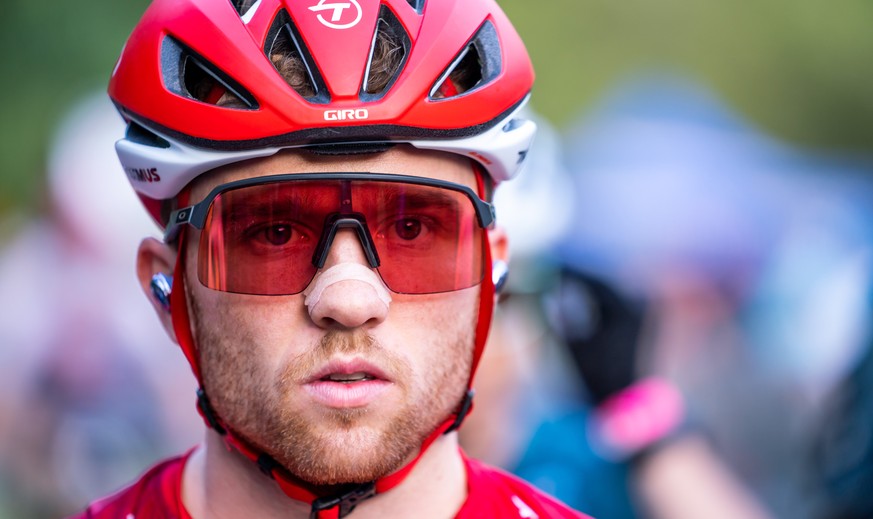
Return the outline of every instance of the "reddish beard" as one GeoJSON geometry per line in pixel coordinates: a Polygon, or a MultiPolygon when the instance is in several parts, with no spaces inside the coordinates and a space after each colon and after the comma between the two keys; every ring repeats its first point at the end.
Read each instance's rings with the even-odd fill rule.
{"type": "Polygon", "coordinates": [[[423,441],[454,410],[466,388],[471,362],[472,331],[468,327],[462,337],[448,337],[429,345],[438,353],[438,360],[424,364],[425,371],[417,374],[406,360],[381,346],[374,338],[361,331],[351,332],[329,331],[318,344],[309,348],[286,364],[278,375],[269,371],[259,357],[263,352],[252,336],[239,327],[227,326],[234,321],[232,308],[218,314],[218,320],[226,329],[223,334],[203,321],[204,315],[195,300],[191,305],[204,385],[217,412],[235,433],[259,449],[269,454],[292,474],[315,485],[368,482],[387,475],[403,466],[419,449],[423,441]],[[300,413],[295,390],[320,367],[339,354],[359,356],[379,366],[397,386],[402,401],[392,412],[375,415],[367,407],[343,409],[319,407],[317,419],[313,419],[311,407],[300,413]]]}

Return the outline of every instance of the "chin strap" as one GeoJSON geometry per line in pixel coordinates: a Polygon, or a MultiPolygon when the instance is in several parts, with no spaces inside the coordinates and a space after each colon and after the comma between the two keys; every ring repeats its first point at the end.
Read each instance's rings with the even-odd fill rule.
{"type": "Polygon", "coordinates": [[[355,486],[351,491],[334,496],[318,498],[312,504],[312,508],[310,514],[310,519],[320,519],[330,517],[342,518],[348,515],[352,512],[359,502],[377,495],[375,484],[371,482],[355,486]],[[336,510],[335,515],[331,512],[336,510]]]}
{"type": "MultiPolygon", "coordinates": [[[[337,519],[349,515],[360,502],[398,486],[410,473],[433,442],[442,435],[455,431],[472,409],[474,392],[472,388],[473,379],[487,339],[494,307],[495,289],[491,274],[490,242],[487,231],[483,254],[486,266],[484,278],[480,286],[480,298],[471,371],[466,392],[455,413],[450,416],[425,439],[416,457],[397,471],[375,481],[345,486],[338,492],[329,493],[294,476],[267,454],[255,448],[232,431],[216,413],[202,387],[202,381],[195,341],[191,330],[184,279],[187,230],[183,230],[179,236],[177,261],[175,266],[172,291],[170,297],[172,322],[177,341],[184,353],[200,386],[197,392],[197,408],[207,426],[219,433],[228,445],[255,463],[264,474],[274,480],[286,495],[295,500],[312,504],[310,519],[337,519]]],[[[481,175],[477,174],[480,196],[485,192],[481,175]]]]}
{"type": "Polygon", "coordinates": [[[467,390],[457,413],[444,422],[426,438],[416,457],[396,472],[372,482],[342,486],[338,492],[329,493],[292,475],[280,464],[267,454],[262,452],[243,441],[223,424],[209,402],[206,392],[201,388],[197,391],[199,411],[207,425],[224,437],[226,443],[249,459],[257,464],[262,473],[276,482],[287,496],[298,501],[312,503],[310,519],[327,519],[342,518],[350,514],[361,501],[387,491],[402,483],[416,465],[430,445],[440,436],[456,430],[472,407],[473,390],[467,390]]]}

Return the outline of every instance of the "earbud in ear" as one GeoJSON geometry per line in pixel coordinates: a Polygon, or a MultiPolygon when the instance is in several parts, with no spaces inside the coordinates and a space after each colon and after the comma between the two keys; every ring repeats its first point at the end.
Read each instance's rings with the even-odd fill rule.
{"type": "Polygon", "coordinates": [[[495,293],[500,294],[508,278],[509,270],[507,262],[500,260],[495,260],[492,264],[492,279],[495,289],[495,293]]]}
{"type": "Polygon", "coordinates": [[[150,284],[153,296],[164,309],[165,311],[170,312],[170,296],[172,289],[173,277],[161,273],[157,273],[152,278],[150,284]]]}

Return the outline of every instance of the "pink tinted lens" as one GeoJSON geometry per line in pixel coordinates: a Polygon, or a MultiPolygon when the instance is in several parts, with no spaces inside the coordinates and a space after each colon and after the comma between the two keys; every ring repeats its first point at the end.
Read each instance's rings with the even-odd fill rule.
{"type": "Polygon", "coordinates": [[[289,295],[303,291],[317,272],[312,259],[328,215],[343,211],[357,214],[365,219],[381,263],[377,270],[388,287],[394,292],[416,294],[443,292],[466,288],[481,282],[484,272],[483,258],[484,232],[478,224],[473,203],[462,193],[437,187],[401,183],[360,180],[292,180],[245,187],[226,191],[217,196],[210,207],[201,237],[198,264],[199,279],[204,286],[221,291],[263,295],[289,295]],[[351,193],[351,204],[341,202],[341,193],[351,193]]]}
{"type": "Polygon", "coordinates": [[[223,192],[215,198],[209,210],[200,242],[198,268],[200,282],[211,289],[229,292],[264,295],[279,295],[294,294],[303,291],[316,272],[312,262],[312,256],[319,238],[325,215],[334,208],[338,192],[336,186],[310,182],[288,182],[256,185],[223,192]]]}
{"type": "Polygon", "coordinates": [[[478,224],[474,206],[466,196],[459,192],[431,186],[374,182],[357,186],[353,193],[354,197],[368,203],[369,207],[359,202],[357,206],[366,216],[381,264],[378,270],[384,282],[393,292],[414,294],[445,292],[471,287],[481,282],[484,274],[483,262],[484,231],[478,224]]]}

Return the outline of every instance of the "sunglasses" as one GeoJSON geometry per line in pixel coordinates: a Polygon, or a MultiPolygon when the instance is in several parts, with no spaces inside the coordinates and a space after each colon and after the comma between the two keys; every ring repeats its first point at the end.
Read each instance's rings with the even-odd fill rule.
{"type": "Polygon", "coordinates": [[[173,211],[165,236],[167,242],[174,240],[185,224],[201,230],[198,253],[198,278],[204,286],[218,291],[258,295],[290,295],[302,292],[324,265],[337,232],[344,229],[352,230],[359,239],[370,267],[376,269],[386,286],[395,293],[426,294],[453,291],[471,287],[481,282],[485,272],[485,231],[494,221],[494,208],[467,186],[444,181],[413,176],[371,173],[315,173],[277,175],[243,180],[217,186],[201,203],[173,211]]]}

